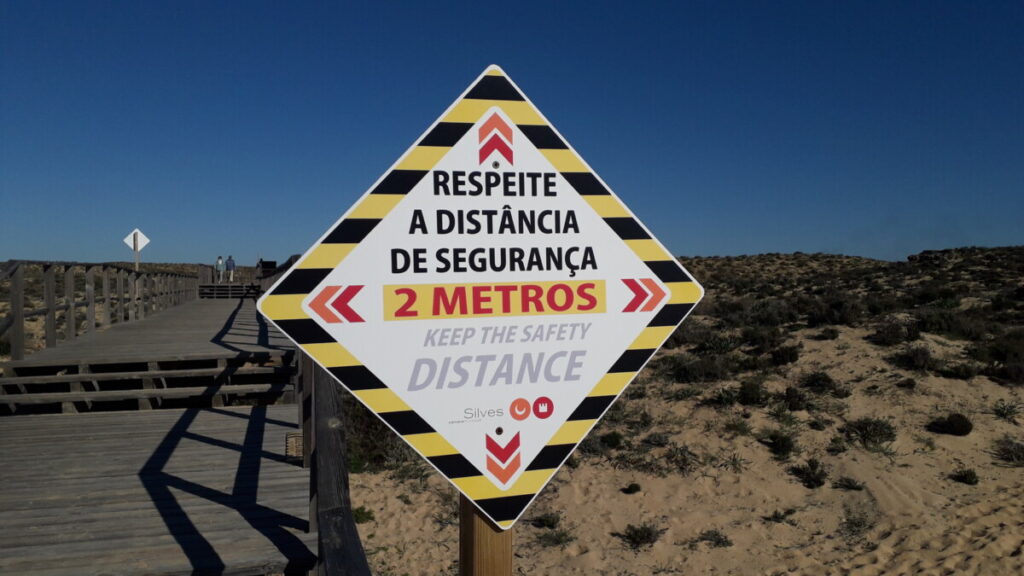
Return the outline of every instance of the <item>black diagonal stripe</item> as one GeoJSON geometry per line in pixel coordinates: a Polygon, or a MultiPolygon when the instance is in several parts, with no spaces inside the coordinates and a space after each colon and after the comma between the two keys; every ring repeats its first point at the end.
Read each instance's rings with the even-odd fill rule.
{"type": "Polygon", "coordinates": [[[640,370],[649,357],[655,353],[656,349],[631,349],[624,352],[608,371],[610,373],[635,372],[640,370]]]}
{"type": "Polygon", "coordinates": [[[320,283],[331,271],[331,269],[305,268],[298,268],[289,272],[277,287],[272,291],[272,295],[301,294],[307,294],[313,291],[320,283]]]}
{"type": "Polygon", "coordinates": [[[377,415],[390,425],[399,435],[417,434],[434,432],[435,430],[428,424],[415,412],[411,411],[382,412],[377,415]]]}
{"type": "Polygon", "coordinates": [[[605,410],[614,400],[616,396],[590,396],[585,398],[568,419],[569,421],[582,420],[590,420],[598,418],[603,414],[605,410]]]}
{"type": "Polygon", "coordinates": [[[420,146],[430,146],[449,147],[454,146],[473,125],[472,123],[439,122],[418,144],[420,146]]]}
{"type": "Polygon", "coordinates": [[[539,149],[568,149],[567,145],[550,126],[544,125],[518,125],[519,129],[523,132],[533,145],[539,149]]]}
{"type": "Polygon", "coordinates": [[[513,520],[518,517],[529,504],[535,495],[529,494],[527,495],[514,496],[477,500],[474,501],[476,505],[482,509],[486,514],[496,521],[502,521],[513,520]]]}
{"type": "Polygon", "coordinates": [[[391,171],[373,190],[370,194],[404,195],[408,194],[412,189],[428,172],[423,170],[400,170],[396,169],[391,171]]]}
{"type": "Polygon", "coordinates": [[[334,338],[320,327],[313,319],[293,319],[291,320],[276,320],[275,322],[282,332],[283,332],[293,340],[300,344],[310,344],[335,342],[334,338]]]}
{"type": "Polygon", "coordinates": [[[580,195],[610,195],[610,191],[591,173],[587,172],[562,172],[561,174],[580,195]]]}
{"type": "Polygon", "coordinates": [[[380,221],[380,219],[348,218],[339,223],[328,235],[323,241],[323,243],[358,243],[364,239],[369,233],[380,221]]]}
{"type": "Polygon", "coordinates": [[[560,444],[558,445],[549,445],[544,447],[527,468],[527,470],[534,470],[551,469],[556,468],[561,465],[573,450],[577,444],[560,444]]]}
{"type": "Polygon", "coordinates": [[[377,389],[387,388],[386,386],[380,379],[364,366],[345,366],[343,367],[327,367],[328,371],[337,378],[349,389],[353,391],[377,389]]]}
{"type": "Polygon", "coordinates": [[[508,80],[502,76],[484,76],[467,94],[464,98],[471,99],[500,100],[510,100],[521,101],[525,99],[508,80]]]}
{"type": "Polygon", "coordinates": [[[461,454],[454,454],[440,456],[428,457],[428,460],[445,476],[450,479],[455,478],[470,477],[483,475],[480,471],[461,454]]]}
{"type": "Polygon", "coordinates": [[[634,218],[628,217],[613,217],[611,218],[604,218],[605,221],[622,240],[647,239],[651,237],[634,218]]]}
{"type": "Polygon", "coordinates": [[[647,327],[674,326],[678,325],[693,306],[693,304],[685,303],[683,304],[669,304],[663,307],[655,317],[651,321],[647,327]]]}
{"type": "Polygon", "coordinates": [[[683,270],[681,266],[674,260],[661,260],[659,261],[645,261],[645,263],[660,280],[665,283],[676,282],[688,282],[690,279],[683,270]]]}

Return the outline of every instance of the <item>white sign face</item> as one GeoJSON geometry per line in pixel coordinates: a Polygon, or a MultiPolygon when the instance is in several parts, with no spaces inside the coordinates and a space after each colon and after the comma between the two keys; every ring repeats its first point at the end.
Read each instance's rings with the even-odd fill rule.
{"type": "Polygon", "coordinates": [[[703,290],[606,187],[497,67],[491,67],[297,264],[258,304],[263,313],[417,450],[502,529],[511,526],[630,381],[698,301],[703,290]]]}
{"type": "Polygon", "coordinates": [[[125,244],[131,249],[135,250],[134,240],[136,234],[138,238],[138,250],[142,250],[149,242],[149,239],[137,228],[127,236],[124,239],[125,244]]]}

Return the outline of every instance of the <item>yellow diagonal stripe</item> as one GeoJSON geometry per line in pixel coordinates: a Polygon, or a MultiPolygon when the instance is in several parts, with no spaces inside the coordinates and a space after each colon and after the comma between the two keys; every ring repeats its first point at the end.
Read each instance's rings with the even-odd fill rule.
{"type": "Polygon", "coordinates": [[[639,256],[641,260],[648,261],[670,260],[674,259],[655,241],[650,239],[642,239],[638,240],[625,240],[626,244],[639,256]]]}
{"type": "Polygon", "coordinates": [[[451,111],[441,120],[445,122],[455,122],[476,123],[486,111],[493,107],[498,106],[515,124],[542,125],[546,124],[537,112],[528,102],[520,101],[486,100],[464,99],[455,105],[451,111]]]}
{"type": "Polygon", "coordinates": [[[497,522],[498,525],[503,528],[507,528],[513,525],[515,521],[513,520],[506,520],[508,521],[503,521],[497,522]]]}
{"type": "Polygon", "coordinates": [[[307,269],[312,268],[325,268],[334,269],[358,244],[318,244],[310,254],[297,265],[297,268],[307,269]]]}
{"type": "Polygon", "coordinates": [[[589,170],[572,150],[566,149],[540,149],[542,153],[558,172],[589,172],[589,170]]]}
{"type": "Polygon", "coordinates": [[[629,349],[647,349],[658,348],[673,331],[676,326],[664,326],[662,327],[651,327],[645,328],[629,347],[629,349]]]}
{"type": "Polygon", "coordinates": [[[621,373],[614,373],[606,374],[589,393],[588,396],[617,396],[636,374],[636,372],[625,372],[621,373]]]}
{"type": "Polygon", "coordinates": [[[665,284],[670,289],[671,293],[669,303],[673,304],[684,303],[693,303],[698,301],[702,295],[702,289],[696,283],[690,282],[674,282],[665,284]]]}
{"type": "Polygon", "coordinates": [[[309,317],[302,309],[301,304],[306,294],[269,295],[264,298],[261,307],[261,312],[273,320],[279,320],[302,319],[309,317]]]}
{"type": "Polygon", "coordinates": [[[394,168],[405,170],[431,170],[451,148],[449,147],[423,146],[417,146],[411,150],[405,158],[394,168]]]}
{"type": "Polygon", "coordinates": [[[589,430],[596,420],[580,420],[576,421],[569,421],[562,425],[562,426],[548,442],[548,445],[552,445],[578,443],[589,430]]]}
{"type": "Polygon", "coordinates": [[[552,469],[525,471],[512,486],[505,490],[499,488],[488,478],[484,476],[477,476],[461,478],[457,478],[450,480],[455,484],[473,500],[531,494],[536,494],[555,471],[552,469]]]}
{"type": "Polygon", "coordinates": [[[361,364],[355,357],[339,344],[335,343],[316,343],[314,344],[303,344],[302,348],[322,365],[325,367],[334,367],[357,366],[361,364]]]}
{"type": "Polygon", "coordinates": [[[624,206],[616,198],[606,195],[593,195],[589,196],[582,196],[601,218],[616,217],[626,217],[631,216],[624,206]]]}
{"type": "Polygon", "coordinates": [[[503,75],[500,70],[491,68],[493,69],[487,69],[486,75],[491,76],[503,76],[503,75]]]}
{"type": "Polygon", "coordinates": [[[404,439],[423,455],[427,457],[439,456],[444,455],[457,454],[458,450],[454,447],[438,433],[411,434],[403,436],[404,439]]]}
{"type": "Polygon", "coordinates": [[[371,390],[360,390],[352,392],[362,401],[375,413],[404,411],[412,409],[392,391],[389,389],[373,389],[371,390]]]}
{"type": "Polygon", "coordinates": [[[348,218],[383,218],[406,196],[398,194],[370,194],[348,215],[348,218]]]}

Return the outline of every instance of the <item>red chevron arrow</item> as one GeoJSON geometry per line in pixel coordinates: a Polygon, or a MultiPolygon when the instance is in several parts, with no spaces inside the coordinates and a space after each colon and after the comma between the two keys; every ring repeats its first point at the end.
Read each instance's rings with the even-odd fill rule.
{"type": "Polygon", "coordinates": [[[507,484],[510,479],[520,467],[521,463],[521,458],[518,452],[507,466],[503,467],[494,460],[489,457],[487,459],[487,470],[503,484],[507,484]]]}
{"type": "Polygon", "coordinates": [[[633,312],[648,298],[649,294],[636,280],[630,279],[622,279],[622,281],[634,294],[633,298],[622,311],[624,312],[633,312]]]}
{"type": "Polygon", "coordinates": [[[364,322],[363,318],[358,315],[349,305],[350,300],[364,287],[360,285],[351,285],[343,289],[341,293],[330,305],[333,309],[337,311],[340,316],[349,322],[356,323],[364,322]]]}
{"type": "Polygon", "coordinates": [[[327,301],[335,295],[341,288],[341,286],[327,286],[322,292],[309,302],[309,307],[324,320],[329,323],[340,323],[341,319],[336,316],[327,306],[327,301]]]}
{"type": "Polygon", "coordinates": [[[479,163],[483,163],[487,157],[495,151],[500,152],[510,164],[514,164],[513,157],[513,152],[510,146],[495,133],[482,147],[479,152],[479,163]]]}
{"type": "Polygon", "coordinates": [[[655,280],[651,278],[646,278],[641,280],[644,286],[651,292],[652,296],[645,306],[641,310],[646,312],[651,311],[660,303],[667,294],[665,291],[660,288],[655,280]]]}
{"type": "Polygon", "coordinates": [[[667,296],[667,292],[662,289],[654,279],[650,278],[645,278],[638,281],[633,279],[622,279],[622,281],[633,293],[633,297],[623,310],[623,312],[634,312],[638,310],[645,312],[653,311],[661,301],[667,296]]]}
{"type": "Polygon", "coordinates": [[[512,455],[520,448],[520,434],[516,432],[516,435],[510,440],[506,446],[502,447],[493,439],[488,434],[486,437],[486,448],[489,453],[498,458],[500,462],[507,462],[512,455]]]}
{"type": "Polygon", "coordinates": [[[495,112],[487,121],[482,124],[478,132],[479,142],[483,142],[490,133],[496,130],[505,136],[506,140],[511,143],[513,140],[513,133],[511,127],[495,112]]]}

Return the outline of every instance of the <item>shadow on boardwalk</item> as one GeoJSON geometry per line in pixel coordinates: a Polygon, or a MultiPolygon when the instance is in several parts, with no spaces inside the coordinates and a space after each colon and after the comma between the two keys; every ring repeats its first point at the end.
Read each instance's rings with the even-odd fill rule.
{"type": "Polygon", "coordinates": [[[272,544],[287,561],[284,574],[304,574],[315,565],[315,556],[300,539],[286,529],[308,532],[308,521],[257,503],[261,463],[265,459],[284,462],[285,457],[268,451],[263,448],[264,430],[267,423],[288,426],[292,424],[268,419],[266,406],[255,406],[249,414],[215,409],[202,410],[226,418],[248,419],[244,440],[240,445],[188,431],[200,411],[196,409],[185,410],[139,472],[139,477],[167,528],[191,563],[193,574],[212,575],[224,573],[226,565],[219,553],[191,519],[174,494],[173,489],[222,505],[225,513],[235,512],[272,544]],[[238,464],[230,492],[203,485],[164,471],[166,466],[183,440],[205,443],[238,454],[238,464]]]}

